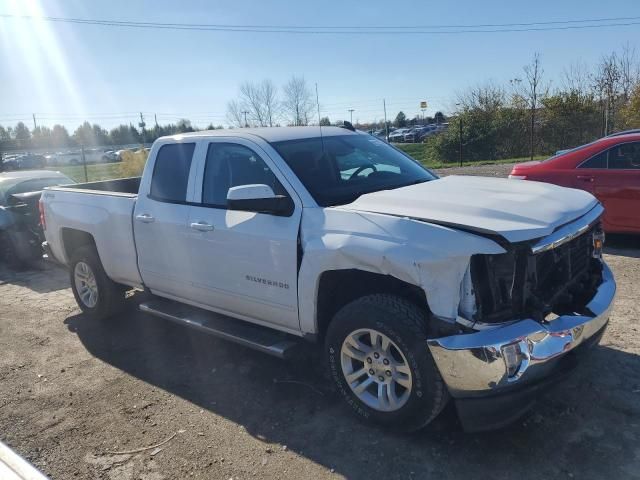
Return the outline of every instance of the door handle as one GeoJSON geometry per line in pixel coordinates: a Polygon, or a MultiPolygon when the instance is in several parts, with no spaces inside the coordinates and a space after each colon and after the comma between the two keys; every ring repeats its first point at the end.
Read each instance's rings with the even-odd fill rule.
{"type": "Polygon", "coordinates": [[[578,174],[577,179],[581,180],[585,182],[592,182],[594,181],[594,177],[590,175],[579,175],[578,174]]]}
{"type": "Polygon", "coordinates": [[[205,232],[214,230],[214,226],[208,223],[199,221],[200,222],[195,222],[190,224],[190,228],[200,231],[205,232]]]}
{"type": "Polygon", "coordinates": [[[136,215],[136,219],[144,223],[151,223],[155,221],[155,219],[152,215],[148,214],[144,213],[146,214],[142,214],[136,215]]]}

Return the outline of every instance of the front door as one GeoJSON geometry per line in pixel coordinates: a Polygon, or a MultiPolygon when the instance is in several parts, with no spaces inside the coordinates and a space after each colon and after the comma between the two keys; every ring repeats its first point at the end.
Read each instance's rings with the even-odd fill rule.
{"type": "Polygon", "coordinates": [[[608,155],[607,169],[599,171],[594,180],[594,194],[603,202],[606,212],[606,220],[616,231],[640,231],[640,142],[628,142],[613,147],[607,151],[608,155]]]}
{"type": "Polygon", "coordinates": [[[284,330],[299,331],[297,292],[298,235],[302,209],[300,201],[290,187],[285,188],[286,181],[277,170],[272,161],[258,145],[243,139],[220,138],[209,142],[200,180],[201,192],[198,205],[191,205],[189,215],[192,279],[198,303],[250,320],[258,319],[262,322],[280,325],[284,330]],[[287,217],[261,213],[227,210],[227,193],[231,187],[250,184],[265,184],[270,186],[276,194],[287,195],[293,199],[295,206],[293,214],[287,217]]]}

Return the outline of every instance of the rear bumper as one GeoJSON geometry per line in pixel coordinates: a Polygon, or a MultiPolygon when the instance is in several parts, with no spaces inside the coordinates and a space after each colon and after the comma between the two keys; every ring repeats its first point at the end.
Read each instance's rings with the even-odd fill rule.
{"type": "Polygon", "coordinates": [[[564,315],[544,324],[530,319],[520,320],[506,325],[474,333],[458,335],[429,340],[429,348],[441,374],[461,412],[461,419],[465,422],[464,405],[482,405],[480,415],[492,417],[487,428],[508,423],[516,418],[530,407],[538,391],[552,383],[565,371],[580,347],[597,343],[606,328],[616,291],[616,284],[610,269],[603,263],[603,281],[592,299],[586,307],[587,314],[564,315]],[[512,359],[510,371],[504,351],[508,347],[517,352],[516,370],[512,359]],[[504,407],[505,400],[510,404],[515,397],[515,403],[508,409],[504,407]]]}

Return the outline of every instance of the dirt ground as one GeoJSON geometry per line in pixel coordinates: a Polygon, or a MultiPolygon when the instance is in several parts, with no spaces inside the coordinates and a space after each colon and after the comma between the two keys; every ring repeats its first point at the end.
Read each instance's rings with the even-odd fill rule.
{"type": "MultiPolygon", "coordinates": [[[[414,435],[389,434],[354,419],[311,362],[284,362],[132,310],[103,323],[90,322],[79,313],[68,285],[67,272],[49,265],[16,273],[0,267],[0,438],[54,479],[139,479],[152,480],[193,478],[230,479],[263,478],[446,479],[463,478],[522,479],[559,478],[563,479],[640,478],[640,304],[640,237],[609,237],[606,258],[616,275],[619,291],[610,325],[602,341],[566,382],[541,399],[528,417],[501,431],[481,434],[463,434],[451,405],[430,427],[414,435]]],[[[491,174],[491,168],[462,169],[464,174],[491,174]]]]}

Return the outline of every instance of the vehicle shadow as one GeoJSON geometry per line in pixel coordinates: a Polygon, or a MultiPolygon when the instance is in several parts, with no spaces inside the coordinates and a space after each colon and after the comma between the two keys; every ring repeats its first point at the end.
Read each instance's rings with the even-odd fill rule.
{"type": "Polygon", "coordinates": [[[638,472],[637,442],[640,438],[638,393],[633,391],[640,388],[640,357],[604,346],[596,347],[572,376],[549,395],[541,399],[528,417],[501,431],[479,434],[467,434],[462,431],[452,405],[429,427],[415,434],[394,434],[363,424],[352,417],[317,367],[317,354],[303,360],[285,362],[139,312],[131,311],[102,323],[90,321],[81,314],[65,319],[68,329],[76,334],[91,354],[126,373],[245,427],[247,432],[267,445],[277,443],[348,478],[458,478],[474,476],[497,478],[602,478],[609,476],[628,478],[638,472]]]}
{"type": "Polygon", "coordinates": [[[628,257],[633,258],[640,258],[640,235],[626,234],[607,234],[605,244],[604,253],[608,254],[628,257]]]}
{"type": "Polygon", "coordinates": [[[11,284],[23,286],[37,293],[49,293],[69,288],[69,279],[67,271],[62,267],[44,260],[38,260],[31,263],[23,269],[15,270],[10,268],[5,264],[0,261],[0,284],[11,284]]]}

